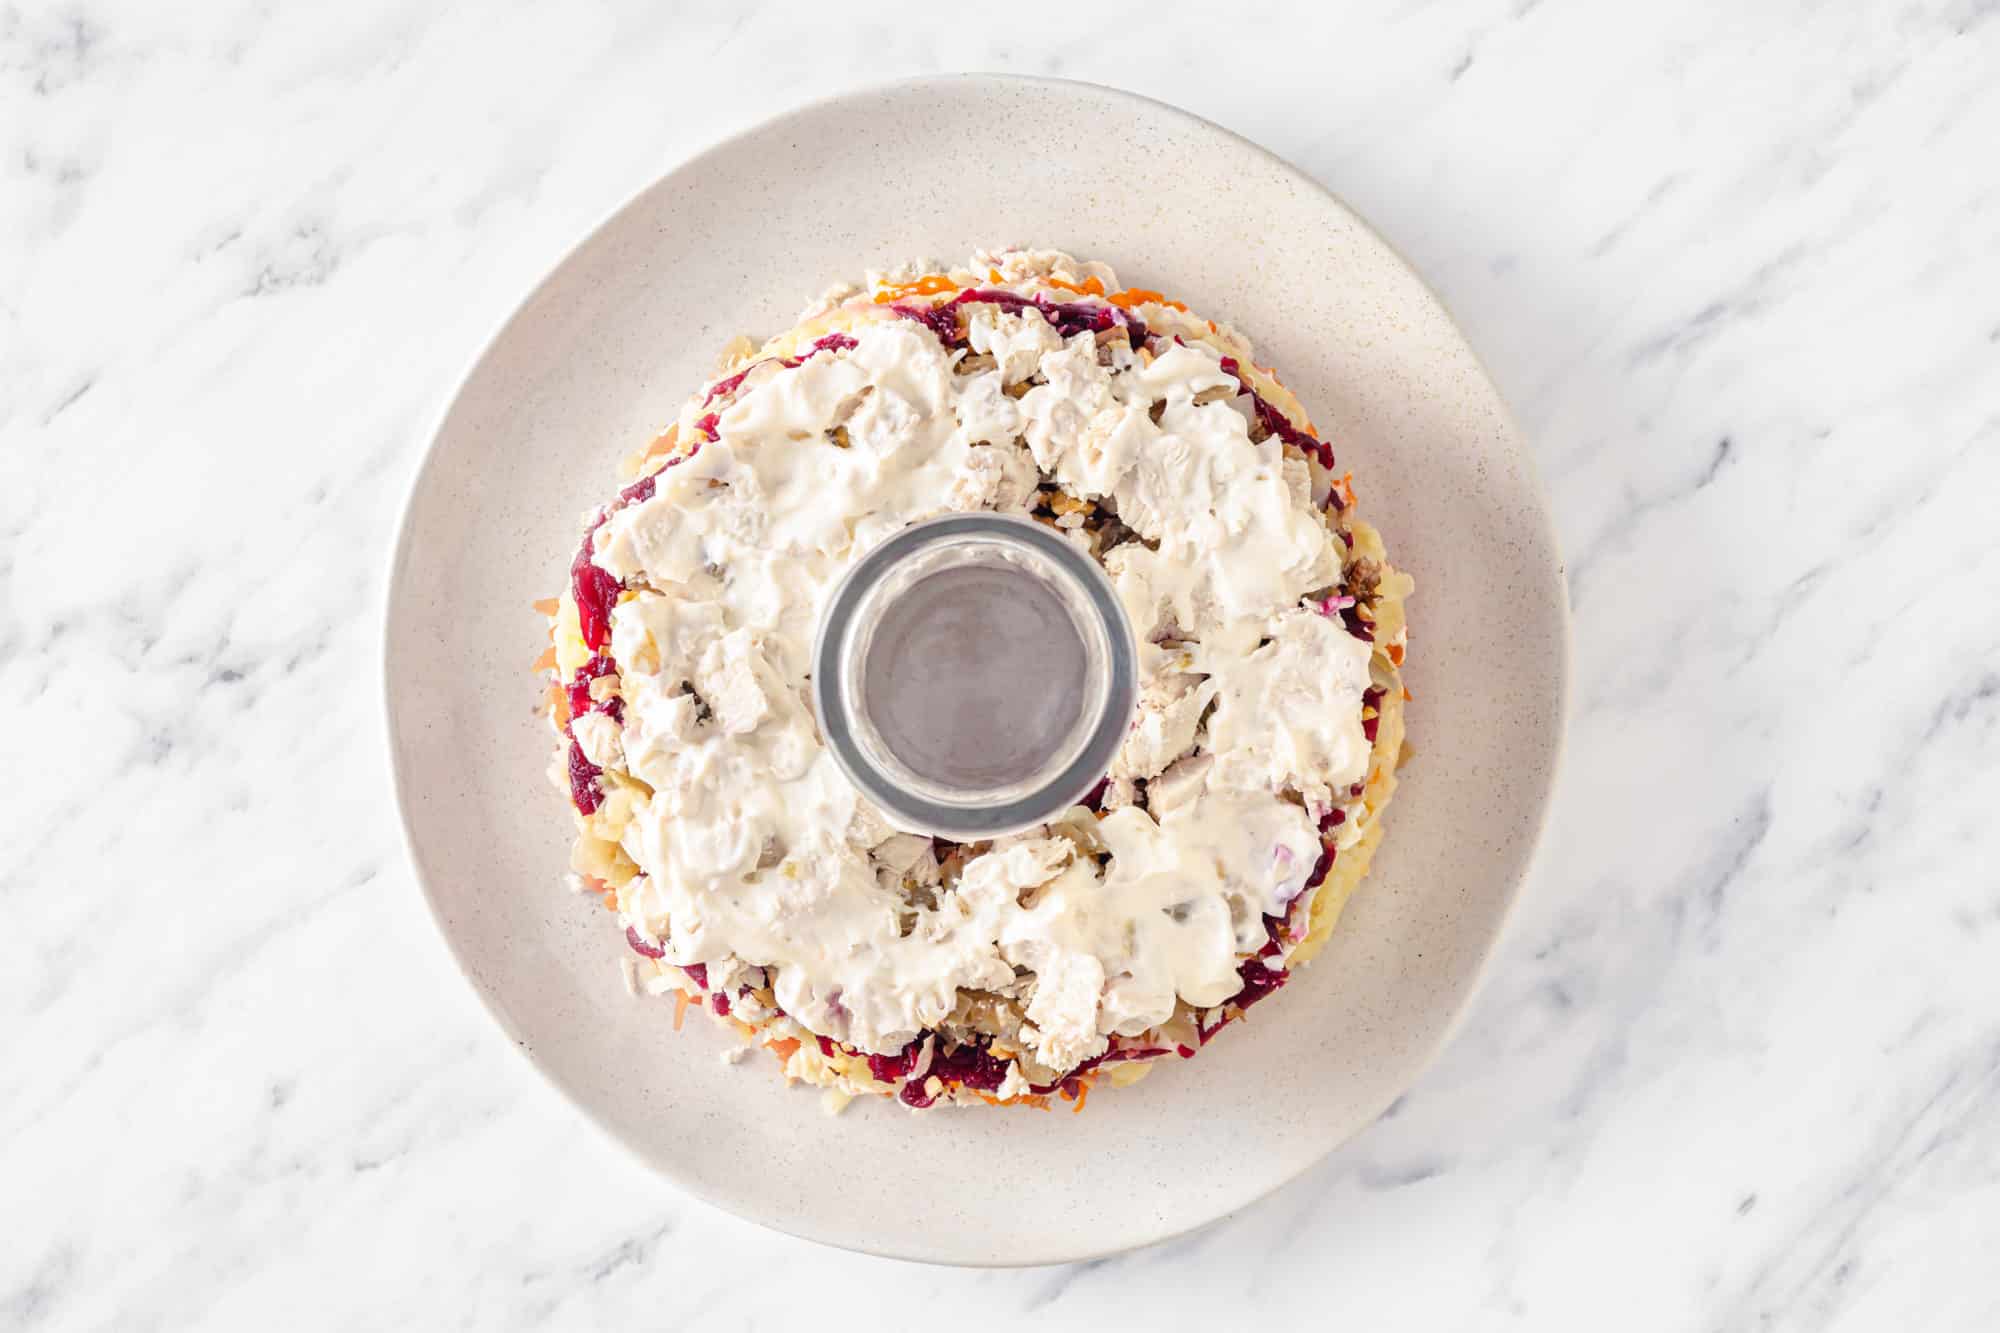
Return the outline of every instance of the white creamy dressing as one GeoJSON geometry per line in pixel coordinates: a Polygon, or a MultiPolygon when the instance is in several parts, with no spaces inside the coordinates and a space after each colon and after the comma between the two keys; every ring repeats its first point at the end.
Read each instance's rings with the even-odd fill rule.
{"type": "Polygon", "coordinates": [[[1148,365],[1119,341],[1106,368],[1090,334],[1064,340],[1036,313],[969,307],[970,345],[998,364],[964,377],[928,329],[858,302],[857,348],[754,370],[698,455],[658,475],[654,498],[618,511],[597,531],[594,559],[610,573],[661,588],[628,597],[613,611],[611,645],[626,702],[622,730],[600,714],[580,722],[576,737],[592,760],[617,758],[653,791],[624,832],[625,849],[642,871],[627,893],[627,921],[662,944],[670,963],[768,967],[780,1005],[809,1029],[868,1051],[890,1053],[952,1012],[962,987],[1027,997],[1023,1039],[1046,1065],[1063,1070],[1170,1017],[1177,997],[1211,1006],[1238,990],[1237,959],[1264,943],[1263,915],[1286,911],[1319,855],[1315,818],[1365,775],[1369,750],[1359,719],[1370,648],[1299,602],[1339,578],[1337,540],[1312,511],[1309,472],[1273,439],[1251,444],[1246,415],[1229,400],[1194,404],[1204,389],[1235,387],[1210,348],[1171,346],[1148,365]],[[937,883],[927,840],[897,833],[855,793],[819,744],[804,679],[821,602],[850,563],[905,524],[953,509],[1027,509],[1040,464],[1078,498],[1107,498],[1144,541],[1114,549],[1105,562],[1140,640],[1140,711],[1113,775],[1150,780],[1152,813],[1126,805],[1095,826],[1112,857],[1102,870],[1067,839],[1038,829],[995,844],[903,934],[906,881],[937,883]],[[1038,372],[1046,379],[1016,400],[1002,390],[1038,372]],[[1189,755],[1211,703],[1204,748],[1189,755]]]}

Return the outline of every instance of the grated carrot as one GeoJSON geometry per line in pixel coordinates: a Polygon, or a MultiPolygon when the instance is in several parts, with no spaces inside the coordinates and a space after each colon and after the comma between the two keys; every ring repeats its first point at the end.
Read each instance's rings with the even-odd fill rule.
{"type": "Polygon", "coordinates": [[[1406,686],[1402,691],[1402,697],[1405,702],[1413,701],[1414,697],[1406,686]]]}
{"type": "MultiPolygon", "coordinates": [[[[1046,280],[1049,285],[1081,295],[1100,296],[1104,294],[1102,282],[1096,276],[1088,276],[1081,285],[1071,283],[1050,275],[1046,280]]],[[[1115,298],[1110,298],[1115,302],[1115,298]]]]}
{"type": "MultiPolygon", "coordinates": [[[[1110,295],[1106,298],[1111,304],[1127,309],[1143,303],[1154,303],[1188,314],[1188,307],[1181,302],[1167,298],[1160,292],[1139,288],[1129,288],[1110,295]]],[[[1211,323],[1211,332],[1215,328],[1211,323]]]]}
{"type": "Polygon", "coordinates": [[[685,1015],[691,1001],[686,991],[676,991],[676,1010],[674,1018],[674,1031],[679,1032],[682,1028],[685,1015]]]}
{"type": "Polygon", "coordinates": [[[556,664],[556,650],[552,643],[537,657],[532,665],[532,669],[538,672],[554,668],[556,664]]]}
{"type": "Polygon", "coordinates": [[[544,598],[531,603],[532,609],[546,616],[556,616],[559,609],[559,598],[544,598]]]}
{"type": "Polygon", "coordinates": [[[618,910],[617,892],[607,888],[601,896],[601,903],[606,910],[614,912],[618,910]]]}
{"type": "Polygon", "coordinates": [[[786,1062],[799,1047],[800,1043],[797,1039],[786,1038],[780,1040],[767,1043],[767,1049],[771,1050],[782,1063],[786,1062]]]}
{"type": "Polygon", "coordinates": [[[1399,666],[1404,663],[1404,646],[1400,644],[1391,644],[1386,648],[1387,655],[1392,664],[1399,666]]]}
{"type": "Polygon", "coordinates": [[[678,422],[654,439],[648,446],[643,456],[648,459],[671,452],[677,447],[678,422]]]}
{"type": "Polygon", "coordinates": [[[1219,328],[1213,320],[1206,320],[1207,326],[1211,334],[1219,334],[1219,328]]]}
{"type": "Polygon", "coordinates": [[[1091,1079],[1079,1080],[1079,1091],[1071,1114],[1080,1113],[1084,1108],[1092,1083],[1091,1079]]]}
{"type": "Polygon", "coordinates": [[[975,1090],[974,1095],[989,1106],[1036,1109],[1045,1111],[1049,1109],[1047,1096],[1031,1094],[1021,1094],[1005,1099],[995,1097],[987,1093],[975,1090]]]}
{"type": "Polygon", "coordinates": [[[886,287],[876,293],[872,300],[877,304],[886,304],[910,296],[934,295],[958,290],[958,285],[942,274],[930,274],[909,282],[886,287]]]}

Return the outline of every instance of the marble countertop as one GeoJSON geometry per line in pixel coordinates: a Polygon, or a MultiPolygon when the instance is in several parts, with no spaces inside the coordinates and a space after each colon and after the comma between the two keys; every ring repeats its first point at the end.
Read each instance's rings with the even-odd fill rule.
{"type": "Polygon", "coordinates": [[[2000,14],[1991,3],[1602,5],[1585,0],[1263,5],[1225,21],[1214,6],[1050,7],[985,19],[966,7],[581,5],[516,7],[242,0],[187,7],[77,0],[0,11],[0,690],[11,706],[0,788],[0,1328],[801,1327],[843,1308],[964,1327],[1292,1328],[1973,1329],[2000,1324],[2000,184],[2000,14]],[[1389,1117],[1278,1196],[1173,1246],[1073,1268],[971,1273],[859,1258],[768,1233],[677,1195],[600,1138],[503,1048],[420,910],[385,788],[375,678],[380,588],[397,508],[441,399],[496,321],[592,222],[686,154],[790,104],[896,75],[981,67],[1094,79],[1185,105],[1292,158],[1367,215],[1441,290],[1513,403],[1543,466],[1572,573],[1578,679],[1569,755],[1541,862],[1469,1023],[1389,1117]]]}

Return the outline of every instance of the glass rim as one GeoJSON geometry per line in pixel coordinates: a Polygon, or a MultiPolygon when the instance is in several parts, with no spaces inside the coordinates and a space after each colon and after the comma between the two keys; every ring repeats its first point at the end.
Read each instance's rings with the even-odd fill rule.
{"type": "Polygon", "coordinates": [[[847,778],[897,827],[963,842],[992,838],[1038,825],[1080,801],[1105,775],[1124,739],[1136,704],[1136,643],[1115,589],[1097,561],[1055,531],[1028,518],[983,511],[940,516],[908,525],[868,552],[837,582],[821,613],[812,655],[812,698],[824,743],[847,778]],[[1077,626],[1087,639],[1101,636],[1105,670],[1102,685],[1080,710],[1081,741],[1058,751],[1030,785],[1012,784],[998,799],[990,792],[951,793],[912,789],[926,784],[883,754],[872,754],[863,733],[871,729],[854,707],[855,689],[848,668],[858,660],[855,642],[859,622],[885,582],[912,560],[946,547],[983,542],[1023,553],[1043,577],[1052,574],[1088,615],[1089,625],[1077,626]]]}

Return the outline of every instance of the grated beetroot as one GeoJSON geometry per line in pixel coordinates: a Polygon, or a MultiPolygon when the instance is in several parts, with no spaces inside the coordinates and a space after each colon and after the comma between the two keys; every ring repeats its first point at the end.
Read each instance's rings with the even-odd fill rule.
{"type": "Polygon", "coordinates": [[[872,1077],[884,1083],[896,1083],[906,1077],[914,1067],[924,1034],[919,1034],[898,1054],[889,1056],[873,1054],[867,1055],[867,1062],[872,1077]]]}
{"type": "Polygon", "coordinates": [[[1330,471],[1335,466],[1335,456],[1331,446],[1296,428],[1285,414],[1257,393],[1242,376],[1240,364],[1235,358],[1226,356],[1220,359],[1220,368],[1236,380],[1239,386],[1239,396],[1246,395],[1252,399],[1254,412],[1267,429],[1283,441],[1317,458],[1322,467],[1330,471]]]}
{"type": "Polygon", "coordinates": [[[913,306],[897,303],[889,307],[895,314],[924,324],[945,346],[954,346],[962,340],[953,304],[922,306],[913,306]]]}
{"type": "MultiPolygon", "coordinates": [[[[812,343],[802,356],[777,358],[780,364],[788,368],[795,368],[822,351],[850,350],[859,345],[854,338],[837,332],[825,336],[812,343]]],[[[766,362],[768,358],[751,363],[740,372],[716,382],[704,397],[702,406],[706,407],[717,398],[733,393],[753,370],[766,362]]],[[[713,427],[703,426],[712,435],[713,427]]],[[[705,423],[713,418],[702,418],[705,423]]]]}
{"type": "Polygon", "coordinates": [[[833,351],[852,350],[858,346],[857,340],[847,334],[836,332],[824,336],[811,345],[804,359],[823,351],[833,351]]]}
{"type": "Polygon", "coordinates": [[[1336,853],[1332,843],[1324,843],[1319,857],[1316,861],[1312,871],[1309,875],[1302,892],[1316,888],[1324,881],[1336,858],[1336,853]]]}
{"type": "MultiPolygon", "coordinates": [[[[1073,1085],[1079,1077],[1103,1065],[1128,1061],[1154,1059],[1168,1054],[1167,1048],[1145,1047],[1132,1047],[1110,1050],[1085,1060],[1053,1082],[1045,1085],[1031,1085],[1029,1091],[1036,1095],[1043,1095],[1073,1085]]],[[[1181,1046],[1178,1050],[1192,1052],[1181,1046]]]]}
{"type": "Polygon", "coordinates": [[[598,779],[602,771],[585,756],[579,744],[572,739],[568,755],[568,774],[573,802],[578,811],[587,816],[594,813],[601,806],[603,797],[598,779]]]}
{"type": "Polygon", "coordinates": [[[683,972],[699,987],[705,991],[709,988],[706,967],[704,963],[693,963],[682,968],[683,972]]]}
{"type": "Polygon", "coordinates": [[[1274,956],[1283,951],[1286,918],[1265,913],[1264,919],[1267,935],[1267,943],[1257,952],[1260,958],[1274,956]]]}
{"type": "Polygon", "coordinates": [[[572,592],[579,612],[579,627],[585,644],[594,651],[601,649],[608,638],[610,615],[623,585],[591,560],[591,536],[587,533],[572,565],[572,592]]]}
{"type": "Polygon", "coordinates": [[[628,926],[626,934],[629,946],[636,952],[651,959],[658,959],[664,956],[664,949],[649,942],[639,935],[635,927],[628,926]]]}
{"type": "Polygon", "coordinates": [[[731,1003],[727,994],[717,991],[711,996],[712,1006],[717,1015],[727,1017],[731,1011],[731,1003]]]}
{"type": "Polygon", "coordinates": [[[830,1058],[834,1056],[837,1048],[831,1040],[823,1035],[815,1034],[815,1039],[819,1050],[823,1057],[830,1058]]]}
{"type": "Polygon", "coordinates": [[[1197,1017],[1197,1034],[1199,1043],[1204,1046],[1223,1028],[1253,1005],[1284,985],[1289,979],[1289,972],[1283,969],[1271,968],[1260,959],[1254,958],[1242,963],[1238,973],[1244,984],[1235,995],[1211,1011],[1222,1015],[1211,1025],[1205,1027],[1197,1017]],[[1234,1006],[1237,1012],[1234,1016],[1222,1011],[1227,1006],[1234,1006]]]}
{"type": "Polygon", "coordinates": [[[1253,959],[1245,962],[1238,970],[1244,984],[1242,988],[1230,1002],[1245,1010],[1284,985],[1290,979],[1287,970],[1269,968],[1261,960],[1253,959]]]}
{"type": "Polygon", "coordinates": [[[615,673],[617,669],[614,661],[608,655],[600,654],[579,667],[566,689],[572,720],[591,712],[602,712],[617,720],[622,720],[622,700],[616,697],[600,701],[592,698],[589,687],[592,680],[615,673]]]}
{"type": "Polygon", "coordinates": [[[1080,803],[1093,811],[1100,810],[1110,780],[1108,775],[1102,779],[1082,798],[1080,803]]]}
{"type": "MultiPolygon", "coordinates": [[[[608,635],[610,615],[623,584],[592,561],[592,539],[596,531],[612,514],[630,505],[649,501],[655,496],[658,472],[642,477],[620,491],[614,502],[599,511],[587,530],[571,569],[573,597],[578,607],[580,631],[585,642],[593,651],[601,649],[608,635]]],[[[687,454],[670,457],[660,471],[670,468],[699,452],[701,441],[697,441],[687,454]]]]}
{"type": "Polygon", "coordinates": [[[1077,302],[1053,302],[1039,295],[1031,300],[1009,292],[986,289],[971,289],[958,294],[948,305],[953,308],[970,303],[995,304],[1016,313],[1031,305],[1065,338],[1080,332],[1098,332],[1121,324],[1129,327],[1136,322],[1118,307],[1077,302]]]}
{"type": "Polygon", "coordinates": [[[1078,302],[1055,302],[1041,296],[1029,299],[1010,292],[990,289],[967,289],[946,302],[922,307],[898,303],[889,308],[896,314],[924,324],[945,344],[952,347],[963,341],[957,318],[957,308],[969,304],[992,304],[1014,313],[1033,307],[1065,338],[1081,332],[1100,332],[1120,325],[1127,329],[1129,343],[1135,348],[1143,344],[1148,335],[1145,325],[1119,307],[1078,302]]]}
{"type": "Polygon", "coordinates": [[[1342,609],[1339,613],[1344,626],[1351,635],[1365,642],[1374,642],[1374,636],[1371,628],[1360,616],[1358,607],[1352,606],[1342,609]]]}
{"type": "Polygon", "coordinates": [[[1005,1079],[1011,1062],[992,1055],[984,1046],[963,1045],[950,1052],[936,1057],[929,1072],[938,1076],[947,1084],[956,1084],[982,1091],[991,1091],[998,1088],[1005,1079]]]}
{"type": "Polygon", "coordinates": [[[717,398],[733,392],[739,388],[750,372],[764,362],[758,360],[740,372],[716,382],[704,397],[702,406],[706,406],[717,398]]]}
{"type": "MultiPolygon", "coordinates": [[[[905,1083],[899,1094],[900,1100],[918,1110],[932,1105],[936,1098],[925,1089],[929,1076],[936,1075],[946,1087],[961,1086],[980,1091],[994,1091],[1004,1082],[1012,1062],[995,1056],[983,1045],[967,1044],[949,1052],[936,1054],[924,1080],[905,1083]]],[[[920,1034],[896,1056],[869,1055],[868,1059],[871,1075],[882,1082],[895,1082],[907,1077],[914,1067],[921,1042],[927,1034],[920,1034]]]]}

